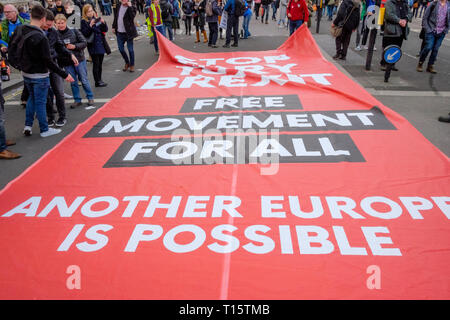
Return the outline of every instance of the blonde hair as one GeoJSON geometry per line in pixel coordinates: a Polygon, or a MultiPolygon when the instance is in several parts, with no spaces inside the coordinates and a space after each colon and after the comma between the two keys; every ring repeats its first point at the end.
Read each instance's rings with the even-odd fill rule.
{"type": "Polygon", "coordinates": [[[55,17],[55,22],[59,20],[62,20],[67,21],[67,19],[64,14],[57,14],[55,17]]]}
{"type": "Polygon", "coordinates": [[[94,10],[91,4],[87,4],[83,6],[82,11],[82,19],[86,21],[89,21],[89,18],[87,17],[87,13],[91,7],[93,11],[94,10]]]}

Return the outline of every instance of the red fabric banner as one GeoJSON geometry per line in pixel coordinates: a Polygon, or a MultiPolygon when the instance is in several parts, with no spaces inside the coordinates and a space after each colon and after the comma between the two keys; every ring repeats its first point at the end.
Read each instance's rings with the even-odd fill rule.
{"type": "Polygon", "coordinates": [[[383,105],[324,58],[307,28],[302,27],[278,49],[264,52],[220,52],[204,54],[185,51],[164,38],[158,37],[161,49],[159,61],[97,112],[0,193],[0,298],[9,299],[448,299],[450,290],[449,264],[450,260],[450,160],[428,141],[405,119],[383,105]]]}

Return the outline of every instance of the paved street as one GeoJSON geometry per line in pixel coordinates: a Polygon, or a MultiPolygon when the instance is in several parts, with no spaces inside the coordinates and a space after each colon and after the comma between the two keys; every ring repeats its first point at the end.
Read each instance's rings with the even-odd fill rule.
{"type": "MultiPolygon", "coordinates": [[[[315,19],[310,29],[325,57],[337,65],[344,72],[367,90],[385,105],[397,112],[413,124],[427,139],[448,156],[450,156],[450,125],[436,121],[439,115],[446,115],[450,110],[450,38],[448,34],[441,47],[436,65],[439,74],[419,73],[415,71],[418,50],[420,46],[418,35],[420,28],[420,20],[415,20],[411,25],[412,30],[408,41],[404,42],[402,59],[397,65],[400,71],[392,73],[389,83],[383,83],[383,72],[379,70],[379,65],[381,46],[381,38],[377,37],[376,47],[378,48],[374,55],[370,72],[365,70],[366,51],[354,51],[355,34],[353,35],[346,61],[335,62],[331,58],[334,53],[334,40],[329,34],[329,22],[322,18],[320,32],[316,34],[315,19]]],[[[37,122],[33,128],[34,135],[25,138],[22,134],[25,116],[24,109],[20,106],[21,78],[17,72],[13,73],[10,83],[3,83],[4,93],[6,101],[6,136],[18,143],[10,149],[22,154],[22,159],[0,162],[0,189],[4,188],[9,182],[17,177],[73,131],[81,123],[138,77],[158,59],[145,33],[145,26],[139,28],[141,35],[135,43],[136,65],[136,73],[122,72],[123,61],[118,51],[114,37],[109,31],[107,37],[113,50],[112,54],[106,57],[103,66],[103,80],[109,84],[104,88],[93,88],[96,102],[95,108],[90,109],[83,107],[76,109],[69,109],[70,99],[67,104],[67,113],[68,121],[61,134],[44,139],[40,137],[37,122]]],[[[287,39],[288,33],[286,29],[277,27],[272,20],[267,25],[253,19],[249,27],[253,37],[239,42],[239,48],[225,49],[221,47],[224,40],[218,40],[219,49],[212,49],[202,42],[198,44],[194,43],[195,35],[176,35],[175,44],[187,50],[198,52],[224,51],[255,51],[275,49],[287,39]]],[[[140,25],[145,20],[142,14],[135,19],[140,25]]],[[[93,86],[91,67],[88,63],[89,75],[93,86]]],[[[67,83],[65,92],[71,94],[70,87],[67,83]]],[[[111,27],[111,17],[106,17],[111,27]]],[[[54,166],[65,165],[59,163],[54,166]]]]}

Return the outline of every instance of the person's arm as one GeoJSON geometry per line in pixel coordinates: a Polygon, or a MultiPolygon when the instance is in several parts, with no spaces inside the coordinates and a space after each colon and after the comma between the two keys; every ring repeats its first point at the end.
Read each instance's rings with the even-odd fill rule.
{"type": "Polygon", "coordinates": [[[85,21],[87,20],[82,19],[81,21],[80,30],[84,37],[89,37],[94,30],[93,29],[89,22],[85,21]]]}
{"type": "Polygon", "coordinates": [[[82,33],[78,30],[77,29],[73,29],[73,30],[75,33],[76,37],[75,50],[84,50],[87,46],[87,42],[85,38],[82,33]]]}
{"type": "Polygon", "coordinates": [[[66,71],[62,69],[55,63],[51,57],[50,52],[49,43],[47,39],[48,38],[43,37],[41,41],[41,46],[40,44],[41,51],[40,55],[42,58],[44,62],[44,64],[50,71],[55,73],[59,75],[64,79],[70,80],[71,78],[69,79],[69,75],[66,71]]]}

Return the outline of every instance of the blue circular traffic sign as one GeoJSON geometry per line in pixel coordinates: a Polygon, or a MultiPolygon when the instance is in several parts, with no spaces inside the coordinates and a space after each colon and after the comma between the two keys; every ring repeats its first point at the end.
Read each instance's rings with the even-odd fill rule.
{"type": "Polygon", "coordinates": [[[384,59],[385,61],[390,64],[393,64],[400,60],[401,56],[402,56],[402,52],[400,47],[396,45],[388,45],[384,50],[384,55],[383,53],[384,59]]]}

